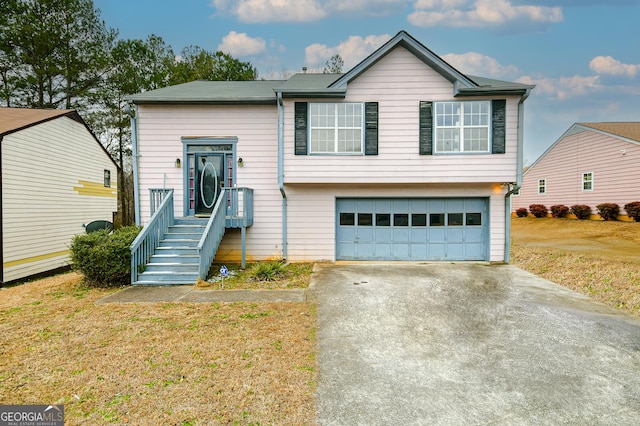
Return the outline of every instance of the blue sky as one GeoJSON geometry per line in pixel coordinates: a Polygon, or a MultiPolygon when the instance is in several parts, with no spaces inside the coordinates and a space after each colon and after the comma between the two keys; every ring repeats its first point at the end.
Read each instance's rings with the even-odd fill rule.
{"type": "Polygon", "coordinates": [[[575,122],[616,121],[640,121],[640,0],[255,0],[93,0],[108,26],[117,29],[122,39],[145,38],[151,34],[160,35],[177,53],[185,46],[196,45],[211,51],[222,50],[241,60],[249,61],[259,70],[259,78],[276,79],[284,78],[306,66],[310,70],[321,70],[326,60],[339,53],[345,62],[345,71],[356,64],[400,30],[406,31],[464,73],[537,85],[532,95],[525,103],[525,162],[532,163],[575,122]]]}

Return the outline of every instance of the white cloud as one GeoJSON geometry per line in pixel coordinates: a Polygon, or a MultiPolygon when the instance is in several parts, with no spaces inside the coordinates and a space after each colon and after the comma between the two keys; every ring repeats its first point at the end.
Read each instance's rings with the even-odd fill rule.
{"type": "Polygon", "coordinates": [[[415,11],[408,16],[409,22],[416,26],[428,27],[439,26],[484,28],[489,27],[512,27],[517,24],[520,29],[525,29],[533,27],[543,27],[549,24],[560,22],[564,19],[561,7],[551,7],[527,5],[514,5],[508,0],[417,0],[414,4],[415,11]]]}
{"type": "Polygon", "coordinates": [[[601,75],[622,76],[633,78],[635,78],[636,74],[640,72],[640,64],[625,64],[617,60],[610,56],[599,56],[592,59],[589,64],[590,69],[596,73],[601,75]]]}
{"type": "Polygon", "coordinates": [[[315,68],[317,72],[322,69],[326,61],[336,54],[340,55],[344,62],[344,71],[347,71],[361,61],[392,37],[387,34],[381,35],[370,35],[364,38],[357,36],[351,36],[345,41],[336,46],[332,47],[322,44],[312,44],[305,49],[305,63],[311,68],[315,68]]]}
{"type": "Polygon", "coordinates": [[[213,0],[212,3],[218,12],[225,14],[236,15],[240,21],[248,23],[287,22],[302,22],[315,21],[326,17],[326,11],[320,6],[316,0],[213,0]]]}
{"type": "Polygon", "coordinates": [[[222,43],[218,46],[217,50],[227,53],[234,57],[243,56],[247,56],[259,54],[265,52],[266,42],[261,38],[251,38],[245,33],[239,33],[232,31],[222,39],[222,43]]]}
{"type": "Polygon", "coordinates": [[[463,73],[493,78],[515,78],[519,73],[518,68],[514,65],[509,65],[503,66],[494,58],[475,52],[468,52],[463,54],[455,54],[451,53],[443,56],[443,59],[463,73]]]}
{"type": "Polygon", "coordinates": [[[407,4],[408,0],[212,0],[212,4],[218,13],[237,16],[241,22],[252,23],[283,22],[307,22],[320,20],[332,15],[347,16],[356,12],[360,16],[382,16],[397,12],[399,7],[403,7],[407,4]]]}
{"type": "Polygon", "coordinates": [[[599,76],[584,76],[574,75],[576,76],[553,78],[541,78],[537,79],[529,76],[523,76],[516,81],[525,84],[536,84],[535,94],[540,95],[547,95],[547,97],[554,98],[563,101],[573,97],[586,95],[600,91],[603,87],[600,83],[599,76]]]}

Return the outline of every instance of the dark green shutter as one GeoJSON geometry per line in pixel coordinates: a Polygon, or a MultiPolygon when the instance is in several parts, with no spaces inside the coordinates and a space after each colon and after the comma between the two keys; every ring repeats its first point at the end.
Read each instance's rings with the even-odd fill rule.
{"type": "Polygon", "coordinates": [[[426,101],[420,101],[419,122],[419,155],[433,155],[433,133],[432,102],[426,101]]]}
{"type": "Polygon", "coordinates": [[[308,155],[307,137],[307,126],[308,104],[305,102],[296,102],[295,105],[294,117],[295,123],[295,155],[308,155]]]}
{"type": "Polygon", "coordinates": [[[506,151],[506,100],[492,100],[492,154],[504,154],[506,151]]]}
{"type": "Polygon", "coordinates": [[[378,155],[378,102],[367,102],[365,105],[365,155],[378,155]]]}

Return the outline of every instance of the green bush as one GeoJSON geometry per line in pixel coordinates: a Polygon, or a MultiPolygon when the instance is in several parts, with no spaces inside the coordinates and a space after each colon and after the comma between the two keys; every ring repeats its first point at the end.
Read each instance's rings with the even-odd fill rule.
{"type": "Polygon", "coordinates": [[[640,201],[636,201],[625,204],[624,208],[630,218],[633,218],[635,222],[640,222],[640,201]]]}
{"type": "Polygon", "coordinates": [[[87,234],[80,234],[73,237],[71,244],[71,263],[74,270],[81,272],[89,285],[97,287],[114,287],[130,284],[131,262],[130,246],[140,231],[139,227],[131,226],[117,229],[111,235],[108,230],[102,230],[87,234]]]}
{"type": "Polygon", "coordinates": [[[619,205],[615,203],[602,203],[597,205],[598,214],[605,220],[611,220],[616,221],[619,213],[619,205]]]}
{"type": "Polygon", "coordinates": [[[583,220],[589,219],[591,215],[591,207],[587,205],[574,205],[570,207],[570,212],[575,215],[578,219],[583,220]]]}
{"type": "Polygon", "coordinates": [[[548,216],[547,215],[548,210],[546,206],[541,204],[533,204],[529,206],[529,210],[536,218],[540,218],[548,216]]]}
{"type": "Polygon", "coordinates": [[[560,204],[558,205],[552,205],[550,208],[552,216],[552,217],[559,218],[565,218],[569,211],[569,207],[568,207],[564,205],[560,204]]]}
{"type": "Polygon", "coordinates": [[[281,260],[271,260],[273,261],[260,262],[256,263],[251,267],[250,272],[250,276],[255,279],[261,281],[274,281],[285,273],[285,263],[281,260]]]}
{"type": "Polygon", "coordinates": [[[520,208],[516,209],[516,215],[519,217],[526,217],[528,216],[528,212],[526,208],[520,208]]]}

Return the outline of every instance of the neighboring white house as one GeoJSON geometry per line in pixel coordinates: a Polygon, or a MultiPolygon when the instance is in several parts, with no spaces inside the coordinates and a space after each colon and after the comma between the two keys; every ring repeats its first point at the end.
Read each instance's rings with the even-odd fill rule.
{"type": "Polygon", "coordinates": [[[84,232],[83,226],[95,220],[112,221],[112,215],[117,209],[116,184],[118,168],[75,110],[52,110],[9,108],[0,108],[0,142],[2,201],[2,220],[0,230],[1,239],[2,283],[12,281],[59,268],[68,264],[69,245],[73,236],[84,232]]]}
{"type": "MultiPolygon", "coordinates": [[[[464,75],[403,30],[346,74],[297,74],[285,81],[208,82],[199,81],[133,95],[137,144],[136,163],[138,208],[144,225],[152,212],[150,194],[154,188],[173,188],[175,216],[187,217],[205,213],[212,203],[202,185],[205,169],[216,170],[218,186],[252,188],[254,193],[253,225],[247,229],[246,246],[248,259],[285,258],[290,261],[339,260],[471,260],[501,262],[508,260],[510,190],[521,182],[523,103],[534,86],[464,75]]],[[[215,257],[222,262],[240,260],[241,233],[229,228],[215,257]]]]}
{"type": "Polygon", "coordinates": [[[640,122],[598,122],[596,123],[575,123],[541,156],[525,171],[520,194],[513,198],[513,210],[520,208],[528,208],[532,204],[542,204],[549,208],[553,205],[563,204],[569,207],[578,204],[590,205],[593,214],[597,214],[597,205],[603,203],[618,203],[621,215],[625,215],[623,205],[635,201],[640,201],[640,122]]]}

